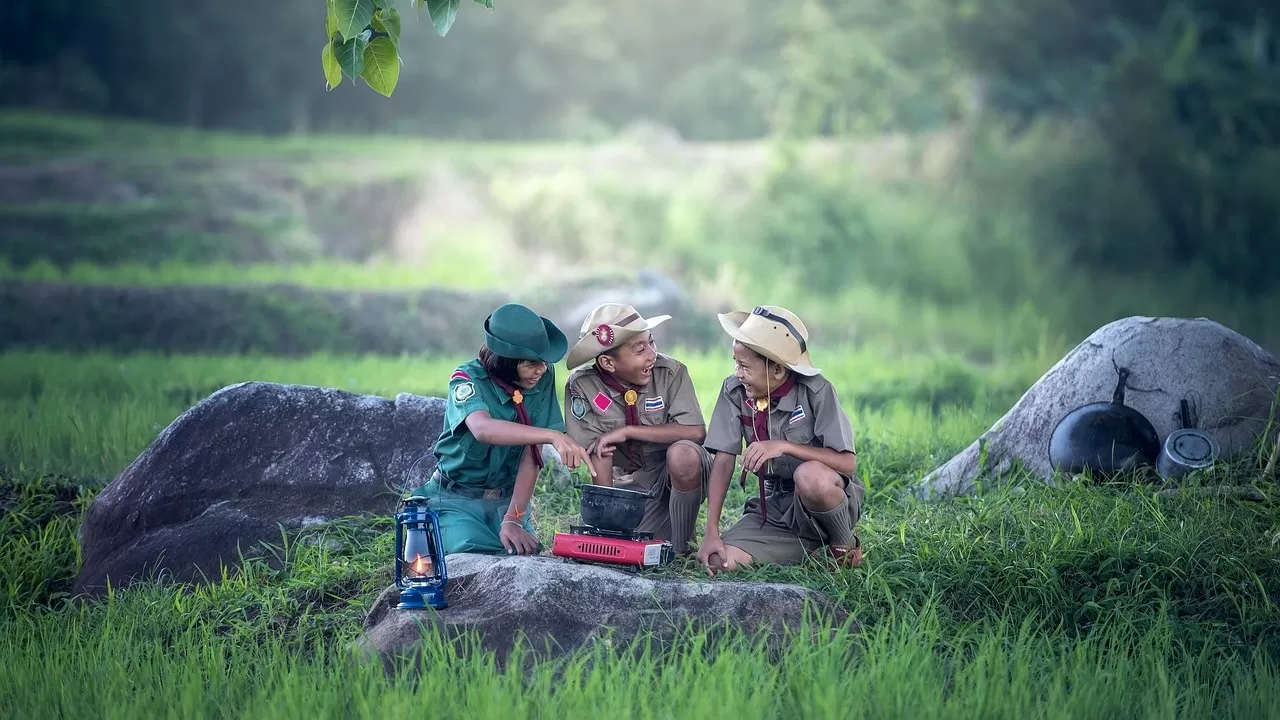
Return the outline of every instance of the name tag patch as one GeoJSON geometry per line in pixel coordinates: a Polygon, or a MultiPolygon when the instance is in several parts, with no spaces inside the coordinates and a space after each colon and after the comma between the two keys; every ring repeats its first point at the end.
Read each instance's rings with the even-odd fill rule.
{"type": "Polygon", "coordinates": [[[650,398],[646,398],[644,403],[646,412],[654,412],[662,410],[665,408],[665,403],[662,396],[655,396],[650,398]]]}
{"type": "Polygon", "coordinates": [[[790,416],[789,420],[789,424],[793,424],[805,418],[806,415],[802,406],[797,406],[790,416]]]}
{"type": "Polygon", "coordinates": [[[602,392],[598,392],[592,400],[592,403],[600,413],[604,413],[610,408],[613,402],[609,397],[602,392]]]}

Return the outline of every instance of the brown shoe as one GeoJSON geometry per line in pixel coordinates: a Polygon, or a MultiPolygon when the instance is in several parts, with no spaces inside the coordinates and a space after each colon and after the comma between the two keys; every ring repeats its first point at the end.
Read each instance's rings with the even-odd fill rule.
{"type": "Polygon", "coordinates": [[[838,546],[827,546],[828,553],[824,555],[819,550],[813,554],[827,561],[837,569],[850,569],[860,567],[863,557],[860,539],[857,534],[854,534],[854,543],[852,547],[838,546]]]}

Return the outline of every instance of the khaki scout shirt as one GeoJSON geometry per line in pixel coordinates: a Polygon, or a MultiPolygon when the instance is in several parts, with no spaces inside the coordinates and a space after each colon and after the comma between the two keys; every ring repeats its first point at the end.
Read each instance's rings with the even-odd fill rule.
{"type": "MultiPolygon", "coordinates": [[[[798,444],[856,453],[851,422],[840,404],[834,387],[822,375],[807,377],[795,373],[795,386],[768,410],[769,439],[784,440],[798,444]]],[[[749,444],[755,440],[751,420],[755,411],[754,401],[747,397],[746,389],[736,377],[730,376],[724,382],[713,411],[704,446],[711,451],[739,455],[745,443],[749,444]]],[[[782,455],[772,460],[772,467],[765,472],[769,476],[790,480],[801,461],[789,455],[782,455]]]]}
{"type": "MultiPolygon", "coordinates": [[[[625,426],[625,405],[622,394],[605,387],[594,364],[573,371],[567,381],[565,390],[566,432],[574,440],[588,449],[601,435],[625,426]]],[[[704,425],[704,420],[687,367],[680,362],[659,352],[653,368],[650,384],[638,389],[637,413],[640,424],[648,426],[676,423],[684,425],[704,425]]],[[[626,474],[638,469],[627,456],[628,451],[644,458],[647,467],[664,464],[667,445],[640,441],[617,447],[612,457],[613,464],[626,474]]]]}

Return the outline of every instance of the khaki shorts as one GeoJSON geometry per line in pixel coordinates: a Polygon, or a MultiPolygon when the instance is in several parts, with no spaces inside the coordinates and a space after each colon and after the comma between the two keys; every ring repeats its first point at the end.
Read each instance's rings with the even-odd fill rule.
{"type": "MultiPolygon", "coordinates": [[[[666,463],[662,462],[625,475],[616,475],[614,479],[614,487],[648,492],[657,487],[656,495],[646,502],[646,509],[643,519],[637,528],[638,532],[652,533],[655,540],[670,540],[672,525],[670,513],[671,482],[666,463]]],[[[688,440],[679,440],[672,446],[685,444],[698,451],[701,462],[701,499],[705,501],[712,462],[712,454],[702,446],[688,440]]]]}
{"type": "MultiPolygon", "coordinates": [[[[768,497],[768,521],[761,527],[760,500],[758,496],[746,500],[743,517],[722,535],[723,543],[740,548],[751,556],[755,564],[795,565],[801,562],[807,554],[827,544],[827,535],[793,490],[772,493],[768,497]]],[[[852,526],[858,522],[865,490],[860,482],[845,478],[844,489],[852,526]]]]}

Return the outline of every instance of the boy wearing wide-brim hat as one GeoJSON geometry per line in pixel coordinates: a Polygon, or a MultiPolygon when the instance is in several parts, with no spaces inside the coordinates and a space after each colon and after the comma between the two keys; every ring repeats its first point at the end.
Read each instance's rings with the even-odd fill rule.
{"type": "Polygon", "coordinates": [[[667,314],[646,319],[629,304],[607,303],[594,308],[583,323],[579,339],[569,351],[566,363],[572,371],[565,385],[566,433],[591,451],[588,460],[596,472],[595,483],[651,493],[644,516],[637,530],[671,542],[677,554],[690,554],[698,512],[704,498],[711,457],[701,443],[706,435],[705,422],[686,365],[657,351],[650,331],[670,318],[667,314]]]}
{"type": "Polygon", "coordinates": [[[748,312],[719,314],[720,323],[733,342],[735,373],[724,381],[712,415],[705,447],[715,453],[709,482],[707,527],[698,557],[712,574],[751,564],[796,564],[825,545],[838,565],[851,567],[861,563],[861,548],[853,528],[859,518],[865,489],[856,477],[856,456],[851,421],[842,408],[834,388],[811,363],[807,329],[795,314],[778,306],[765,305],[748,312]],[[746,502],[742,518],[721,536],[718,523],[738,453],[742,453],[743,481],[747,472],[757,474],[759,493],[746,502]]]}
{"type": "Polygon", "coordinates": [[[538,472],[542,464],[541,445],[551,444],[570,468],[585,462],[586,450],[565,434],[553,367],[565,354],[568,340],[554,324],[523,305],[511,303],[498,307],[484,322],[484,342],[476,358],[457,367],[450,376],[443,426],[433,450],[438,466],[426,485],[412,495],[430,498],[430,505],[439,515],[442,553],[533,554],[540,549],[529,508],[538,472]]]}

